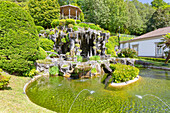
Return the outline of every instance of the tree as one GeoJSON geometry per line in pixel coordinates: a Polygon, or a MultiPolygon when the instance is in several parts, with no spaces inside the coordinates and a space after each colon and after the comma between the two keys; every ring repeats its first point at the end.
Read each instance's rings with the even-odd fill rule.
{"type": "Polygon", "coordinates": [[[28,4],[28,9],[31,15],[34,19],[35,24],[39,26],[43,26],[45,28],[49,28],[51,27],[51,23],[53,19],[59,19],[60,15],[60,7],[57,0],[30,0],[28,4]]]}
{"type": "Polygon", "coordinates": [[[165,64],[167,64],[170,58],[170,33],[169,33],[165,35],[163,40],[161,40],[163,41],[158,44],[165,44],[164,48],[163,49],[169,48],[167,49],[169,49],[167,59],[166,57],[165,64]]]}
{"type": "Polygon", "coordinates": [[[161,7],[156,10],[153,14],[152,16],[147,23],[148,27],[147,29],[148,33],[150,31],[152,31],[156,29],[165,27],[170,26],[170,6],[166,6],[168,7],[161,7]]]}
{"type": "Polygon", "coordinates": [[[167,3],[162,0],[154,0],[151,2],[152,6],[152,7],[156,8],[156,9],[165,5],[167,5],[167,3]]]}
{"type": "Polygon", "coordinates": [[[34,61],[37,59],[38,53],[39,44],[38,43],[38,35],[33,19],[28,12],[23,9],[15,3],[9,2],[0,1],[0,68],[1,68],[10,72],[13,73],[23,74],[26,71],[30,70],[31,66],[32,66],[34,61]]]}
{"type": "Polygon", "coordinates": [[[142,33],[143,31],[143,22],[141,18],[138,13],[138,11],[132,1],[127,1],[126,4],[127,2],[127,7],[128,13],[127,11],[128,21],[126,22],[126,26],[128,30],[129,30],[131,34],[136,35],[138,35],[142,33]]]}

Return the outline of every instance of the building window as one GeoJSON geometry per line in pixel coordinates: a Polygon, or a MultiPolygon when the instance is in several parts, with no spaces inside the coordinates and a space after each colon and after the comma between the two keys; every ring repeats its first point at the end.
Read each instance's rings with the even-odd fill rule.
{"type": "Polygon", "coordinates": [[[157,43],[156,44],[156,57],[162,57],[163,55],[163,45],[161,45],[157,43]]]}
{"type": "Polygon", "coordinates": [[[136,45],[132,45],[132,47],[138,54],[138,44],[136,45]]]}

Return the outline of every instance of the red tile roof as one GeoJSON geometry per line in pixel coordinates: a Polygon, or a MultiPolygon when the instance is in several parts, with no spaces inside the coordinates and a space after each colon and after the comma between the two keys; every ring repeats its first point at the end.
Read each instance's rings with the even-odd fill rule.
{"type": "Polygon", "coordinates": [[[170,33],[170,26],[168,27],[160,28],[158,29],[147,33],[135,38],[127,41],[123,41],[119,43],[124,43],[133,41],[147,38],[152,38],[153,37],[165,35],[165,34],[170,33]]]}

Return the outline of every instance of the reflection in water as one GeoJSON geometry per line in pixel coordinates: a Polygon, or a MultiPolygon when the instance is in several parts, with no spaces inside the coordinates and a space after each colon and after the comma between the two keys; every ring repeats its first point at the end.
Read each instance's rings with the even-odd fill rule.
{"type": "Polygon", "coordinates": [[[96,78],[88,79],[85,81],[72,80],[68,80],[62,77],[57,77],[49,78],[48,83],[45,81],[43,85],[40,79],[32,83],[27,89],[27,94],[31,101],[39,105],[57,112],[68,113],[71,105],[73,104],[70,113],[99,113],[104,112],[108,113],[113,112],[113,113],[128,112],[154,112],[152,113],[158,112],[165,113],[169,111],[170,99],[170,72],[162,70],[144,69],[140,69],[140,75],[142,78],[138,81],[134,83],[127,86],[115,88],[110,86],[104,90],[104,84],[101,83],[101,78],[96,78]],[[85,91],[81,92],[84,89],[88,89],[91,91],[95,91],[95,93],[91,94],[85,91]],[[150,96],[145,96],[145,94],[150,94],[155,96],[150,96]],[[135,94],[139,94],[137,99],[135,94]],[[76,98],[80,92],[82,93],[76,98]],[[139,98],[143,98],[144,99],[139,99],[139,98]],[[153,97],[156,96],[157,98],[153,97]],[[162,101],[161,103],[160,98],[162,101]],[[162,102],[167,102],[165,103],[162,102]]]}

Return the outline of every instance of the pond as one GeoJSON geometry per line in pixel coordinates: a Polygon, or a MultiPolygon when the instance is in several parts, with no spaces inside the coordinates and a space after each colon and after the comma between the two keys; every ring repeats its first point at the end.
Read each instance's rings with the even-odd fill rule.
{"type": "Polygon", "coordinates": [[[65,78],[61,77],[51,77],[48,79],[44,77],[38,79],[28,86],[26,93],[30,100],[38,105],[57,112],[62,113],[106,113],[133,112],[131,113],[142,112],[154,112],[152,113],[158,112],[165,113],[170,112],[170,71],[159,70],[149,69],[140,69],[140,73],[141,79],[134,83],[127,86],[120,87],[118,88],[108,87],[104,89],[105,85],[101,83],[101,78],[84,79],[74,80],[69,80],[65,78]]]}

